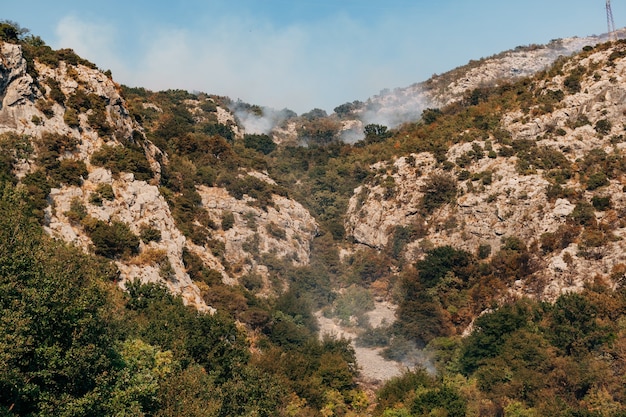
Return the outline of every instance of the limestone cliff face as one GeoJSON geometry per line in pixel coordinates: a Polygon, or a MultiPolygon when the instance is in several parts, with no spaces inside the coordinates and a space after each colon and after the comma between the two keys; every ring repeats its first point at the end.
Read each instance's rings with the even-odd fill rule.
{"type": "MultiPolygon", "coordinates": [[[[290,259],[294,265],[305,265],[309,262],[310,244],[317,233],[317,222],[299,203],[278,195],[273,195],[273,205],[263,209],[250,204],[252,200],[248,197],[239,200],[231,196],[223,188],[200,186],[198,190],[202,198],[203,204],[215,222],[219,222],[225,213],[232,213],[234,222],[232,226],[215,237],[225,245],[225,259],[237,275],[258,274],[264,279],[264,292],[271,292],[267,268],[263,263],[263,255],[270,255],[282,259],[290,259]]],[[[202,251],[195,251],[202,257],[202,251]]],[[[269,177],[261,176],[270,182],[269,177]]]]}
{"type": "MultiPolygon", "coordinates": [[[[480,245],[490,245],[492,254],[500,248],[503,237],[515,236],[536,250],[530,262],[534,272],[529,278],[515,283],[510,293],[531,295],[551,301],[564,291],[575,291],[598,276],[617,281],[623,279],[626,227],[622,216],[626,212],[625,177],[621,175],[614,176],[598,187],[585,183],[579,170],[591,153],[621,159],[624,154],[623,130],[626,124],[626,64],[621,43],[607,49],[599,48],[566,64],[559,75],[537,81],[537,88],[543,91],[567,91],[565,84],[572,70],[583,67],[588,75],[580,78],[580,85],[568,93],[552,111],[516,111],[504,114],[500,121],[500,130],[509,132],[512,141],[525,140],[541,148],[554,150],[571,164],[573,174],[560,186],[571,191],[577,197],[549,196],[547,190],[551,183],[545,176],[547,169],[520,169],[519,156],[502,156],[502,145],[493,137],[452,145],[447,152],[448,170],[444,171],[429,152],[395,159],[390,165],[379,164],[372,168],[379,172],[375,180],[356,189],[350,203],[346,224],[347,231],[357,242],[376,248],[383,248],[390,243],[396,226],[420,226],[421,236],[408,244],[405,255],[408,260],[414,261],[423,257],[426,249],[447,244],[476,254],[480,245]],[[540,251],[542,235],[555,232],[566,225],[578,201],[590,201],[595,197],[610,197],[611,207],[593,210],[593,223],[611,238],[599,242],[580,236],[553,251],[540,251]],[[448,175],[458,179],[458,192],[455,201],[427,214],[421,205],[426,184],[433,175],[448,175]],[[456,165],[461,157],[477,149],[485,154],[461,168],[456,165]]],[[[591,171],[603,171],[604,167],[591,167],[591,171]]]]}
{"type": "MultiPolygon", "coordinates": [[[[55,68],[35,60],[36,80],[30,74],[20,45],[0,42],[0,100],[0,133],[11,132],[26,136],[35,141],[50,132],[74,138],[78,144],[74,151],[66,152],[60,158],[85,162],[88,174],[81,185],[54,187],[48,198],[49,205],[45,211],[45,229],[53,236],[90,251],[92,242],[81,226],[68,216],[73,203],[83,205],[87,215],[98,220],[123,222],[138,236],[142,228],[149,227],[161,231],[161,240],[140,244],[139,253],[132,258],[115,260],[121,274],[121,287],[130,280],[139,279],[144,282],[162,282],[174,293],[181,294],[185,302],[204,311],[212,309],[203,300],[199,289],[187,273],[182,259],[183,249],[187,248],[201,257],[207,266],[221,272],[225,283],[235,284],[238,277],[253,268],[248,266],[237,269],[223,266],[226,261],[231,265],[252,264],[255,270],[263,271],[260,261],[244,262],[251,255],[242,248],[244,240],[256,235],[247,247],[249,251],[273,254],[278,257],[287,257],[300,264],[308,264],[309,246],[317,227],[313,218],[298,203],[274,195],[274,207],[264,211],[251,208],[243,201],[237,201],[222,189],[200,188],[204,203],[217,221],[224,210],[235,213],[235,226],[218,237],[226,244],[224,258],[214,256],[208,248],[192,244],[178,229],[167,203],[158,188],[162,164],[166,164],[169,158],[146,139],[141,128],[130,116],[119,87],[104,73],[85,65],[71,65],[62,60],[55,68]],[[126,146],[129,142],[143,150],[153,172],[150,180],[139,180],[131,173],[112,174],[109,169],[92,165],[89,158],[105,146],[112,147],[126,146]],[[92,126],[90,121],[95,109],[83,109],[68,126],[68,108],[63,100],[53,99],[55,94],[67,98],[81,94],[103,103],[104,122],[109,128],[105,134],[92,126]],[[95,204],[91,196],[101,184],[111,185],[114,197],[95,204]],[[271,229],[278,237],[267,236],[271,229]]],[[[37,169],[36,155],[18,167],[19,178],[37,169]]],[[[218,107],[219,118],[235,121],[226,109],[218,107]]]]}
{"type": "Polygon", "coordinates": [[[33,79],[26,71],[26,62],[22,55],[21,48],[17,45],[3,42],[0,46],[0,50],[2,66],[0,68],[0,98],[2,102],[0,114],[0,120],[3,130],[18,128],[18,122],[26,118],[27,115],[25,111],[24,105],[33,101],[40,94],[33,86],[33,79]]]}

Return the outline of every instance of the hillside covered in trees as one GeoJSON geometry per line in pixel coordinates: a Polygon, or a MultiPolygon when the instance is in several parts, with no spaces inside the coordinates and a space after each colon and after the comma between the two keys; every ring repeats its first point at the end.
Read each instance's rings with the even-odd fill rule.
{"type": "MultiPolygon", "coordinates": [[[[0,315],[0,416],[626,416],[626,251],[626,170],[626,41],[590,45],[527,77],[505,79],[465,91],[443,106],[426,108],[419,117],[395,127],[367,123],[359,139],[346,142],[344,133],[355,126],[356,108],[343,104],[331,115],[316,109],[302,115],[284,110],[278,118],[273,110],[212,95],[175,90],[157,92],[115,84],[112,74],[66,50],[54,50],[13,22],[0,23],[0,315]],[[360,348],[382,355],[390,366],[404,363],[404,372],[386,381],[369,379],[356,357],[360,348]],[[355,335],[354,341],[320,333],[321,316],[355,335]],[[271,117],[277,122],[265,133],[247,131],[244,117],[271,117]],[[393,306],[394,320],[374,322],[372,312],[382,304],[393,306]]],[[[438,94],[445,94],[444,79],[457,86],[453,73],[439,77],[438,94]]]]}

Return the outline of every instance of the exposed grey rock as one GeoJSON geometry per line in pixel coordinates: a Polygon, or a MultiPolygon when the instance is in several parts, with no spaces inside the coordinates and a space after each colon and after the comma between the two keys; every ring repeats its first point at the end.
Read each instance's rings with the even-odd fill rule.
{"type": "MultiPolygon", "coordinates": [[[[516,158],[498,157],[492,159],[485,157],[465,168],[471,173],[492,172],[492,181],[487,184],[469,180],[459,182],[459,194],[455,204],[445,205],[421,220],[427,228],[426,236],[409,243],[406,250],[407,261],[413,262],[423,257],[426,249],[434,246],[449,245],[475,254],[479,245],[491,245],[493,255],[501,246],[503,237],[516,236],[530,247],[539,247],[542,234],[552,233],[565,223],[576,205],[564,198],[548,201],[546,194],[547,181],[540,172],[523,175],[516,170],[516,158]]],[[[626,146],[622,142],[610,143],[611,136],[622,134],[626,121],[626,84],[626,60],[615,59],[611,66],[604,66],[613,49],[598,48],[580,62],[574,61],[564,68],[565,74],[571,67],[595,65],[603,69],[594,77],[584,77],[579,93],[569,95],[552,111],[533,118],[526,117],[518,111],[503,115],[500,128],[511,133],[512,139],[531,139],[539,145],[558,150],[575,165],[593,149],[601,149],[609,154],[626,146]],[[601,119],[611,120],[612,130],[606,135],[598,134],[593,126],[601,119]],[[590,119],[588,125],[572,127],[580,114],[590,119]],[[558,128],[563,130],[559,135],[549,134],[558,128]]],[[[609,280],[613,268],[625,262],[626,244],[623,239],[626,233],[617,213],[623,213],[626,208],[622,178],[614,179],[600,190],[589,191],[575,177],[562,185],[579,191],[588,202],[594,194],[611,195],[612,209],[602,212],[596,211],[596,221],[614,235],[600,247],[583,248],[577,240],[568,247],[542,258],[538,256],[532,260],[539,267],[531,277],[511,287],[511,294],[533,296],[546,300],[553,300],[564,292],[578,291],[598,274],[609,280]]],[[[364,185],[356,189],[350,201],[345,230],[359,243],[379,249],[387,247],[395,226],[408,226],[417,220],[422,196],[423,173],[433,172],[435,164],[428,153],[414,155],[416,166],[407,165],[404,157],[393,162],[394,170],[379,175],[377,183],[382,184],[385,176],[392,175],[396,187],[393,197],[385,199],[383,186],[364,185]]],[[[458,143],[449,148],[446,158],[452,163],[472,147],[472,143],[458,143]]],[[[555,90],[563,88],[564,75],[542,81],[539,88],[555,90]]],[[[496,152],[499,146],[494,138],[489,139],[496,152]]],[[[379,173],[382,164],[371,169],[379,173]]],[[[476,141],[484,149],[486,141],[476,141]]]]}
{"type": "MultiPolygon", "coordinates": [[[[35,68],[40,77],[38,85],[26,71],[26,63],[19,45],[0,42],[0,97],[2,104],[0,111],[0,133],[9,131],[37,138],[47,131],[74,137],[79,144],[77,151],[66,157],[85,161],[89,174],[81,186],[63,187],[52,190],[49,196],[50,206],[45,209],[46,230],[53,236],[88,250],[92,243],[81,226],[72,223],[66,215],[74,199],[84,205],[89,216],[107,222],[113,220],[125,222],[136,235],[145,224],[162,232],[160,242],[141,243],[140,254],[134,258],[115,261],[121,273],[121,287],[131,280],[163,283],[173,292],[181,295],[186,303],[204,311],[213,311],[203,300],[201,291],[188,275],[182,260],[183,248],[187,247],[200,256],[207,266],[221,273],[226,284],[236,284],[239,276],[246,273],[255,272],[267,277],[267,268],[252,254],[243,249],[248,239],[257,234],[260,244],[253,251],[290,259],[298,266],[309,263],[310,244],[317,232],[317,224],[310,214],[298,203],[280,196],[273,196],[273,206],[264,210],[249,206],[250,198],[240,201],[233,198],[223,189],[200,188],[205,205],[218,225],[224,211],[234,212],[236,221],[233,228],[214,237],[225,244],[224,260],[237,267],[226,269],[221,259],[213,255],[209,248],[195,245],[184,236],[177,227],[166,202],[157,187],[161,170],[160,160],[167,164],[168,158],[155,146],[144,138],[140,141],[156,178],[149,183],[137,180],[132,173],[122,173],[114,177],[108,169],[90,165],[90,157],[103,146],[124,146],[123,142],[136,141],[136,135],[142,136],[141,129],[130,117],[118,85],[101,72],[82,65],[73,66],[62,62],[55,69],[35,61],[35,68]],[[44,81],[48,79],[54,80],[66,97],[72,96],[79,89],[102,98],[106,105],[106,118],[113,131],[110,137],[102,137],[88,125],[86,114],[79,114],[80,126],[71,129],[64,121],[65,107],[48,99],[49,89],[44,81]],[[100,184],[111,184],[116,197],[94,206],[89,198],[100,184]],[[149,253],[162,254],[169,264],[165,275],[162,266],[151,264],[149,253]],[[36,106],[36,100],[49,100],[53,112],[46,117],[36,106]],[[41,91],[36,85],[44,86],[41,91]]],[[[231,112],[217,105],[218,122],[235,126],[236,134],[241,136],[231,112]]],[[[19,177],[36,168],[31,161],[24,161],[20,167],[19,177]]],[[[265,181],[273,182],[265,173],[249,173],[265,181]]],[[[274,291],[267,282],[266,293],[274,291]]]]}

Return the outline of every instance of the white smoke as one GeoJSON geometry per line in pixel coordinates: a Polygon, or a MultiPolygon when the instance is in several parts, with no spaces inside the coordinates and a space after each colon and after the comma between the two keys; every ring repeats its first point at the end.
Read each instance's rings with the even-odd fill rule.
{"type": "Polygon", "coordinates": [[[394,90],[383,90],[377,95],[372,97],[353,111],[344,124],[340,137],[341,140],[347,143],[354,143],[365,138],[364,127],[370,124],[382,125],[390,129],[394,129],[405,123],[415,122],[419,120],[424,110],[433,105],[418,83],[407,88],[398,88],[394,90]]]}
{"type": "Polygon", "coordinates": [[[424,93],[422,89],[416,85],[408,88],[396,89],[392,91],[388,90],[383,90],[379,95],[375,96],[367,101],[359,117],[363,121],[364,125],[371,124],[377,124],[386,126],[391,129],[395,128],[405,123],[419,120],[424,109],[430,106],[430,101],[424,93]]]}
{"type": "Polygon", "coordinates": [[[230,106],[230,109],[247,134],[270,134],[276,128],[281,126],[287,120],[298,115],[289,109],[278,110],[268,107],[252,106],[241,101],[237,101],[230,106]]]}
{"type": "MultiPolygon", "coordinates": [[[[548,45],[531,45],[524,47],[519,47],[488,58],[479,66],[468,66],[462,76],[457,76],[456,80],[445,86],[452,99],[459,98],[464,91],[487,85],[495,85],[500,80],[513,79],[532,75],[548,67],[560,56],[567,56],[579,51],[585,46],[602,41],[597,37],[571,38],[553,40],[548,45]]],[[[383,125],[390,129],[394,129],[405,123],[415,122],[419,120],[424,110],[428,108],[436,108],[446,104],[436,103],[423,84],[418,83],[405,88],[387,89],[351,110],[351,117],[359,120],[363,125],[346,125],[341,135],[342,139],[351,144],[364,138],[363,127],[369,124],[383,125]]],[[[619,36],[625,36],[626,32],[621,32],[619,36]]]]}

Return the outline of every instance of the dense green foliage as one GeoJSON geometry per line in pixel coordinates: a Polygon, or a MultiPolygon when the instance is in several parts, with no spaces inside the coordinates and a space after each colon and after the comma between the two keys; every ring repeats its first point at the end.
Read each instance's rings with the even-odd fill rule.
{"type": "Polygon", "coordinates": [[[100,166],[110,169],[113,174],[118,174],[122,172],[130,172],[134,173],[136,179],[141,180],[147,180],[151,178],[153,174],[145,153],[141,147],[115,146],[104,146],[93,154],[90,161],[93,165],[100,166]]]}
{"type": "MultiPolygon", "coordinates": [[[[7,183],[0,194],[0,359],[0,408],[2,415],[59,416],[119,415],[123,413],[160,416],[187,415],[221,416],[246,415],[271,416],[282,415],[289,406],[310,414],[326,406],[329,392],[337,392],[337,401],[345,405],[354,395],[356,366],[353,353],[345,341],[320,341],[301,323],[299,302],[279,303],[267,328],[266,353],[251,354],[245,333],[227,316],[202,314],[189,307],[163,287],[152,284],[127,283],[127,296],[114,289],[117,268],[100,258],[94,258],[52,240],[44,235],[22,191],[7,183]],[[300,334],[297,345],[290,341],[294,330],[300,334]],[[305,362],[309,364],[304,370],[298,365],[305,362]],[[274,360],[275,354],[283,358],[279,361],[274,360]]],[[[94,222],[92,233],[109,234],[99,222],[94,222]]],[[[115,247],[102,255],[116,254],[115,247]]]]}
{"type": "Polygon", "coordinates": [[[276,145],[268,135],[254,135],[248,134],[244,136],[244,146],[258,151],[266,155],[270,153],[276,149],[276,145]]]}
{"type": "Polygon", "coordinates": [[[626,410],[622,380],[624,371],[623,356],[626,296],[621,289],[616,292],[597,282],[582,293],[562,295],[553,305],[523,299],[477,318],[474,332],[463,340],[453,337],[434,339],[430,344],[440,377],[436,378],[417,369],[389,382],[378,393],[377,415],[426,415],[438,408],[448,411],[446,415],[483,415],[566,416],[575,415],[622,416],[626,410]]]}

